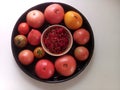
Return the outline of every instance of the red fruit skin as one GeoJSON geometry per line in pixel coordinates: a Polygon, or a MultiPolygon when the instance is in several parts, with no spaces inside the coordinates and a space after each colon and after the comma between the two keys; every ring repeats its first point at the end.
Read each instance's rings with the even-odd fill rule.
{"type": "Polygon", "coordinates": [[[88,57],[89,56],[89,52],[87,48],[83,46],[81,46],[77,47],[74,51],[74,54],[77,59],[77,60],[81,61],[85,61],[88,57]]]}
{"type": "Polygon", "coordinates": [[[53,64],[50,60],[46,59],[42,59],[40,60],[39,60],[35,66],[35,71],[37,76],[42,79],[48,79],[52,77],[54,73],[55,69],[53,64]]]}
{"type": "Polygon", "coordinates": [[[29,34],[28,33],[30,28],[28,24],[25,22],[23,22],[19,24],[18,28],[18,32],[23,35],[29,34]]]}
{"type": "Polygon", "coordinates": [[[40,44],[41,36],[41,32],[35,29],[32,29],[29,33],[27,38],[29,43],[34,46],[39,45],[40,44]]]}
{"type": "Polygon", "coordinates": [[[19,53],[18,58],[21,63],[21,64],[26,65],[27,65],[31,64],[34,60],[34,56],[32,52],[33,51],[27,50],[23,50],[19,53]]]}
{"type": "Polygon", "coordinates": [[[62,6],[58,4],[52,4],[47,7],[46,8],[44,12],[45,19],[51,24],[57,24],[61,22],[63,20],[64,16],[64,10],[62,6]]]}
{"type": "Polygon", "coordinates": [[[34,28],[38,28],[42,26],[45,20],[44,14],[40,11],[38,10],[34,10],[30,11],[27,13],[26,20],[29,25],[34,28]]]}
{"type": "Polygon", "coordinates": [[[66,55],[59,57],[55,62],[55,67],[57,72],[64,76],[69,76],[73,74],[75,72],[76,68],[76,62],[74,58],[70,55],[66,55]]]}
{"type": "Polygon", "coordinates": [[[90,39],[90,35],[88,31],[85,29],[81,28],[81,29],[76,30],[73,35],[73,39],[79,44],[81,45],[85,45],[89,40],[90,39]]]}

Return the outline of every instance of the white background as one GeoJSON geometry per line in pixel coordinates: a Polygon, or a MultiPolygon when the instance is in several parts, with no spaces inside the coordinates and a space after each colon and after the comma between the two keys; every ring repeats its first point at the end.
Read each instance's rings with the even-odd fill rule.
{"type": "Polygon", "coordinates": [[[120,90],[120,0],[3,0],[1,1],[0,2],[0,90],[120,90]],[[31,7],[44,2],[49,2],[52,1],[58,1],[71,5],[79,10],[88,20],[93,30],[95,39],[95,47],[94,54],[89,65],[87,67],[82,73],[73,79],[69,81],[63,83],[55,84],[50,84],[37,81],[31,78],[22,71],[21,70],[16,63],[12,54],[11,47],[11,36],[13,28],[15,24],[18,19],[27,9],[31,8],[31,7]]]}

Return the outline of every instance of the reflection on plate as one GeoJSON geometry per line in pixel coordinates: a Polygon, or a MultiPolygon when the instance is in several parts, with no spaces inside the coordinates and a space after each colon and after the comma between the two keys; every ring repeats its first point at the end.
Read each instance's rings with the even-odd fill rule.
{"type": "MultiPolygon", "coordinates": [[[[56,72],[55,73],[53,77],[49,79],[46,80],[38,78],[34,70],[36,62],[39,60],[35,58],[34,62],[28,66],[25,66],[21,64],[18,60],[18,55],[20,51],[26,48],[31,50],[33,51],[35,47],[35,46],[28,45],[28,46],[24,48],[20,48],[16,47],[13,40],[16,35],[18,35],[18,31],[17,30],[18,26],[20,23],[21,22],[26,21],[26,14],[30,11],[36,9],[40,10],[40,11],[44,12],[45,8],[49,5],[53,3],[56,3],[54,2],[48,2],[50,3],[46,3],[40,4],[31,8],[24,13],[23,14],[18,20],[15,25],[12,33],[11,43],[13,55],[15,59],[15,60],[20,68],[28,75],[33,78],[37,80],[50,83],[54,83],[61,82],[69,80],[73,78],[79,74],[83,71],[90,61],[93,54],[94,44],[94,38],[92,30],[90,25],[86,18],[84,17],[82,13],[73,7],[69,5],[62,3],[57,3],[61,5],[62,5],[63,9],[64,7],[65,12],[69,11],[70,10],[76,11],[77,12],[82,16],[83,20],[83,24],[81,28],[83,28],[87,29],[90,34],[90,39],[88,43],[84,45],[88,49],[90,54],[89,55],[88,59],[86,61],[82,62],[81,62],[77,60],[76,59],[77,65],[77,66],[76,70],[74,74],[68,77],[61,76],[61,75],[56,72]]],[[[78,44],[74,42],[73,43],[71,50],[67,53],[73,56],[74,57],[73,53],[75,48],[79,45],[78,44]]],[[[38,29],[41,30],[42,33],[47,27],[51,25],[52,24],[50,24],[46,22],[45,21],[44,25],[41,25],[43,26],[38,29]]],[[[57,57],[51,56],[47,54],[46,54],[44,58],[49,59],[49,57],[52,61],[54,64],[54,62],[57,57]]],[[[65,26],[64,22],[62,20],[62,22],[58,24],[63,25],[65,26]]],[[[74,31],[71,31],[72,35],[74,31]]]]}

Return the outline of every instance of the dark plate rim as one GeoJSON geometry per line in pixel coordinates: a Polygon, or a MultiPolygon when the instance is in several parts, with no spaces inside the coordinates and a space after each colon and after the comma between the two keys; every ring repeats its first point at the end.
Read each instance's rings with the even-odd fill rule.
{"type": "Polygon", "coordinates": [[[81,73],[86,67],[90,62],[94,51],[94,36],[93,31],[91,27],[91,26],[86,18],[82,13],[72,6],[71,5],[59,2],[45,2],[47,3],[42,3],[34,6],[29,9],[22,14],[17,21],[14,27],[12,32],[11,43],[12,52],[16,62],[23,72],[25,73],[32,78],[36,79],[36,80],[48,83],[59,83],[67,81],[74,78],[75,77],[81,73]],[[55,81],[57,80],[53,81],[49,81],[42,79],[38,79],[37,77],[33,77],[33,74],[29,74],[28,70],[27,72],[25,68],[24,70],[23,68],[20,64],[17,59],[15,50],[14,49],[14,45],[13,40],[15,33],[14,34],[15,28],[15,26],[19,23],[18,20],[20,20],[24,14],[25,14],[29,11],[35,8],[35,7],[39,7],[40,5],[47,4],[52,4],[55,3],[67,6],[72,8],[78,11],[84,18],[88,25],[90,29],[90,33],[92,37],[91,40],[92,38],[92,44],[91,42],[92,47],[91,48],[91,52],[89,53],[91,53],[88,60],[84,66],[84,68],[83,66],[81,70],[78,70],[80,71],[67,78],[63,80],[55,81]]]}

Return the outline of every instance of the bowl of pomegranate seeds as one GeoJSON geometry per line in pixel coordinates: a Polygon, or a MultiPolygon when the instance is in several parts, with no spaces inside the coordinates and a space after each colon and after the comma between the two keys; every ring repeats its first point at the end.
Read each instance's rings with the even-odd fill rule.
{"type": "Polygon", "coordinates": [[[73,38],[71,33],[65,26],[59,25],[52,25],[50,26],[43,31],[41,38],[41,44],[46,53],[47,53],[52,56],[60,56],[65,54],[71,49],[73,42],[73,38]]]}

